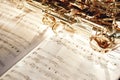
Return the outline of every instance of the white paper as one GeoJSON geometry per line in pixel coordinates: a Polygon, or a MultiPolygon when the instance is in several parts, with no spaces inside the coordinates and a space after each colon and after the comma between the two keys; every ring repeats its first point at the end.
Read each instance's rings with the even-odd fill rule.
{"type": "Polygon", "coordinates": [[[5,3],[0,3],[0,11],[1,9],[0,18],[0,27],[0,31],[1,35],[0,38],[2,38],[0,41],[0,73],[4,72],[3,70],[9,69],[5,67],[8,66],[10,69],[6,72],[0,77],[0,80],[117,80],[120,76],[120,56],[119,51],[120,53],[120,48],[118,48],[105,54],[102,54],[91,49],[89,42],[90,32],[81,29],[79,33],[71,34],[63,30],[58,33],[60,34],[55,35],[50,28],[48,28],[40,23],[39,22],[39,17],[42,18],[42,16],[38,15],[41,13],[37,12],[31,12],[26,14],[26,13],[21,10],[19,10],[4,4],[5,3]],[[8,44],[5,44],[5,41],[11,42],[9,44],[16,45],[17,45],[18,50],[22,51],[19,54],[15,52],[15,50],[11,48],[7,50],[6,48],[8,48],[8,44]],[[7,12],[12,15],[10,19],[5,18],[10,15],[6,16],[7,12]],[[15,12],[11,13],[12,11],[9,12],[9,10],[16,10],[16,14],[15,12]],[[11,69],[10,67],[16,62],[17,62],[11,69]],[[6,13],[6,10],[2,8],[6,8],[8,10],[6,13]],[[15,15],[17,16],[18,20],[16,20],[15,15]],[[21,58],[22,58],[19,62],[17,60],[21,58]],[[4,31],[9,31],[9,34],[4,31]],[[6,40],[8,39],[13,39],[11,40],[6,40]],[[3,39],[5,39],[4,43],[3,39]],[[14,24],[9,24],[12,23],[14,24]],[[33,25],[28,25],[31,24],[33,25]]]}

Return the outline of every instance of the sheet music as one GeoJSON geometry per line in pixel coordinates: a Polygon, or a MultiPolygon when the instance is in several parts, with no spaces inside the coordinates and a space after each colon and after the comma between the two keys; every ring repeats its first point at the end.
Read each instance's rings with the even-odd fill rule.
{"type": "Polygon", "coordinates": [[[25,10],[20,10],[14,7],[14,5],[6,2],[1,2],[0,5],[0,75],[1,75],[11,67],[18,61],[27,54],[42,41],[45,37],[43,33],[44,33],[47,28],[47,27],[41,24],[41,20],[38,17],[42,18],[41,17],[40,15],[28,9],[29,10],[23,11],[25,10]]]}
{"type": "Polygon", "coordinates": [[[85,30],[80,29],[82,30],[77,34],[71,34],[63,30],[58,32],[60,33],[56,35],[54,34],[53,34],[51,29],[46,26],[41,24],[39,17],[41,18],[40,13],[34,12],[30,10],[27,10],[27,12],[22,11],[24,10],[19,10],[4,4],[5,3],[0,3],[0,52],[0,71],[1,75],[0,80],[37,80],[35,79],[42,80],[117,80],[120,75],[120,48],[118,48],[105,54],[102,54],[98,52],[92,50],[89,45],[89,38],[90,34],[89,32],[85,30]],[[9,70],[6,72],[4,71],[9,70]],[[2,73],[5,72],[4,74],[2,73]]]}
{"type": "Polygon", "coordinates": [[[119,69],[120,71],[120,65],[119,61],[120,61],[119,57],[116,57],[120,55],[117,53],[112,54],[112,53],[105,54],[101,54],[94,51],[88,47],[87,49],[87,46],[83,46],[84,41],[83,39],[83,43],[79,42],[74,42],[76,41],[74,40],[79,41],[80,38],[76,39],[75,37],[75,39],[70,35],[62,33],[60,34],[64,34],[64,37],[59,36],[61,35],[53,36],[51,37],[46,39],[41,43],[31,52],[23,59],[19,62],[11,69],[4,75],[2,76],[1,80],[34,80],[38,79],[45,80],[117,80],[120,74],[119,69]],[[65,37],[67,36],[68,38],[65,37]],[[81,45],[76,45],[79,44],[81,45]],[[80,48],[77,48],[78,47],[80,48]],[[114,58],[115,57],[117,58],[114,58]]]}

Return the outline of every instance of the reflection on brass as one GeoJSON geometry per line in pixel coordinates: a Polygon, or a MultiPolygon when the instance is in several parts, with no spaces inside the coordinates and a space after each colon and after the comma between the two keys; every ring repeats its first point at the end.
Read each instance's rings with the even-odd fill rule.
{"type": "MultiPolygon", "coordinates": [[[[79,0],[28,0],[27,2],[32,5],[42,10],[45,14],[42,20],[43,23],[48,25],[53,28],[52,29],[55,33],[57,28],[58,28],[59,24],[62,24],[61,21],[63,22],[68,24],[70,24],[66,27],[66,24],[65,25],[63,29],[69,32],[75,33],[75,29],[69,26],[75,23],[80,23],[77,20],[77,18],[82,21],[85,23],[83,24],[87,24],[91,25],[87,27],[93,27],[94,30],[92,31],[100,32],[101,35],[95,35],[97,34],[92,35],[91,33],[90,42],[91,44],[91,40],[96,40],[94,41],[98,44],[95,46],[98,46],[103,49],[104,49],[108,48],[112,50],[114,44],[112,43],[116,43],[114,39],[114,41],[111,41],[112,38],[115,39],[119,37],[115,35],[118,34],[120,30],[119,27],[116,27],[117,23],[115,22],[120,20],[119,13],[120,15],[120,1],[116,0],[102,0],[104,1],[96,0],[83,0],[85,1],[79,0]],[[108,37],[104,36],[101,32],[103,32],[105,27],[106,30],[105,35],[108,35],[108,37]],[[100,44],[104,44],[99,42],[101,38],[104,43],[105,40],[106,41],[103,46],[100,44]],[[56,20],[56,18],[60,20],[60,21],[56,20]],[[98,37],[100,38],[99,40],[98,41],[98,37]],[[103,27],[99,27],[99,25],[101,26],[103,27]],[[44,8],[47,7],[49,8],[44,8]],[[82,20],[80,19],[83,18],[82,20]],[[95,25],[97,24],[98,26],[95,25]],[[97,41],[96,39],[97,37],[97,41]],[[86,20],[83,20],[84,19],[86,20]]],[[[92,45],[91,47],[93,47],[92,45]]],[[[106,50],[105,51],[106,53],[106,50]]]]}
{"type": "Polygon", "coordinates": [[[75,32],[74,28],[71,27],[66,23],[62,21],[57,21],[56,18],[48,14],[45,14],[42,20],[43,24],[50,25],[48,26],[52,27],[52,29],[56,34],[56,29],[58,28],[60,24],[64,24],[62,26],[64,30],[68,31],[69,32],[74,33],[75,32]]]}
{"type": "Polygon", "coordinates": [[[104,34],[97,34],[93,36],[91,36],[90,40],[90,44],[93,49],[98,51],[101,52],[106,52],[110,50],[110,48],[111,50],[114,44],[115,46],[114,42],[115,41],[111,39],[108,35],[104,34]]]}

